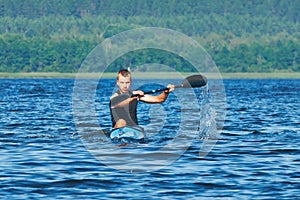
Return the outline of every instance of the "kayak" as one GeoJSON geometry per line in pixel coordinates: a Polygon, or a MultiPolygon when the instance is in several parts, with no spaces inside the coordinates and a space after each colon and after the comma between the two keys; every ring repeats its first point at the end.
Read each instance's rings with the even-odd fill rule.
{"type": "Polygon", "coordinates": [[[145,138],[145,133],[143,128],[139,126],[127,126],[123,127],[114,129],[110,132],[110,137],[112,140],[116,140],[124,138],[127,139],[140,140],[144,138],[145,138]]]}

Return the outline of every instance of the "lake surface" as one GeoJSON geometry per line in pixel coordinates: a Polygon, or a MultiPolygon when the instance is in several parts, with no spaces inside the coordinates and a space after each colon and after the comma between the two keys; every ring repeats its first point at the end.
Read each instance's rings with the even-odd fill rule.
{"type": "MultiPolygon", "coordinates": [[[[115,87],[113,79],[105,79],[96,84],[82,79],[80,90],[74,89],[75,79],[0,79],[0,119],[0,199],[159,199],[300,199],[300,131],[299,110],[300,80],[265,79],[261,80],[223,80],[226,93],[226,114],[223,108],[223,102],[213,102],[214,91],[209,91],[207,87],[199,88],[195,91],[188,89],[177,89],[162,106],[139,103],[139,123],[146,129],[147,139],[137,142],[129,142],[125,146],[111,142],[102,134],[104,130],[110,130],[111,125],[108,104],[109,97],[115,87]]],[[[157,85],[141,81],[133,87],[146,90],[158,87],[171,81],[156,80],[157,85]]]]}

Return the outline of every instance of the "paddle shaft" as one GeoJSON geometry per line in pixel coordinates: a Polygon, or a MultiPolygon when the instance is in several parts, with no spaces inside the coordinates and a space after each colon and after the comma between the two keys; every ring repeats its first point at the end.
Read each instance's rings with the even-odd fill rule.
{"type": "MultiPolygon", "coordinates": [[[[163,91],[168,90],[170,89],[168,88],[161,88],[157,89],[149,91],[144,92],[144,94],[151,94],[163,91]]],[[[175,86],[175,88],[180,88],[183,86],[175,86]]]]}
{"type": "MultiPolygon", "coordinates": [[[[181,85],[177,86],[174,87],[177,88],[192,88],[205,86],[207,83],[207,78],[204,76],[199,74],[197,75],[192,75],[188,77],[185,79],[184,80],[181,85]]],[[[157,92],[166,91],[164,90],[169,90],[169,88],[160,88],[158,89],[144,92],[144,94],[152,94],[157,92]]],[[[132,97],[138,96],[140,95],[132,95],[132,97]]]]}

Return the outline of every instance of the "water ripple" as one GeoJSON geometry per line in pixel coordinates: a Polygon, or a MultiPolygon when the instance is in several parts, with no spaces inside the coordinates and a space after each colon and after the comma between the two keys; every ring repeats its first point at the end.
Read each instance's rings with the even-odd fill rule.
{"type": "MultiPolygon", "coordinates": [[[[72,99],[74,80],[70,79],[0,79],[0,100],[0,199],[76,199],[139,199],[143,198],[160,199],[271,199],[299,199],[300,177],[300,148],[299,112],[300,80],[225,80],[227,103],[226,119],[221,135],[216,144],[205,157],[199,156],[199,151],[207,137],[194,137],[193,133],[197,130],[195,120],[197,116],[193,116],[183,124],[184,130],[191,130],[183,133],[180,145],[171,145],[179,125],[176,120],[182,117],[180,112],[193,113],[193,108],[181,108],[176,105],[176,96],[171,97],[170,109],[165,105],[152,108],[146,106],[139,108],[145,111],[141,115],[147,128],[149,136],[145,141],[124,146],[114,144],[101,135],[97,123],[89,118],[83,118],[79,126],[86,128],[86,136],[79,135],[73,118],[72,99]],[[153,166],[164,165],[165,160],[181,154],[181,145],[193,139],[191,144],[178,159],[157,171],[151,171],[153,166]],[[113,166],[140,165],[150,171],[119,171],[113,166]],[[173,123],[164,124],[164,128],[160,130],[160,124],[163,120],[160,116],[172,119],[173,123]],[[103,160],[99,160],[95,155],[100,155],[103,160]],[[161,150],[166,144],[170,147],[161,150]]],[[[108,100],[115,81],[109,79],[99,84],[99,88],[104,88],[103,93],[98,91],[95,106],[98,123],[105,129],[110,129],[110,117],[107,113],[108,100]]],[[[213,121],[203,121],[197,125],[213,124],[213,121]]],[[[217,128],[221,121],[215,120],[217,128]]],[[[215,114],[221,111],[216,110],[215,114]]]]}

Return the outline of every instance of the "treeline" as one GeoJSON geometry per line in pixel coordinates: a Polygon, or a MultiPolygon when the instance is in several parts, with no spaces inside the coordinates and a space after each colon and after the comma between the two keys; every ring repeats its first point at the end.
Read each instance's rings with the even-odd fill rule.
{"type": "Polygon", "coordinates": [[[0,72],[76,72],[79,68],[81,63],[90,51],[94,48],[94,44],[89,41],[85,40],[56,40],[39,37],[40,38],[28,38],[18,35],[5,35],[0,38],[0,46],[1,52],[0,57],[1,63],[0,68],[0,72]]]}
{"type": "MultiPolygon", "coordinates": [[[[191,0],[178,1],[174,0],[135,0],[112,1],[98,0],[42,0],[38,1],[32,0],[0,0],[0,72],[32,72],[39,71],[76,72],[79,68],[81,63],[94,47],[106,38],[126,30],[138,27],[160,27],[169,28],[187,34],[199,42],[208,52],[212,57],[221,71],[226,72],[262,72],[285,71],[300,71],[300,13],[300,1],[294,0],[259,0],[255,1],[229,0],[222,1],[214,0],[195,1],[191,0]]],[[[194,70],[187,63],[173,55],[166,55],[162,57],[160,51],[145,51],[135,53],[134,60],[132,55],[123,57],[117,60],[115,64],[111,66],[110,70],[116,70],[124,65],[128,64],[133,68],[148,62],[165,64],[176,66],[176,70],[185,71],[194,70]]]]}
{"type": "Polygon", "coordinates": [[[249,15],[253,17],[257,16],[276,17],[295,22],[299,22],[300,15],[299,10],[300,4],[298,0],[257,0],[253,1],[239,0],[226,0],[222,1],[218,0],[202,0],[198,1],[190,0],[123,0],[54,0],[45,0],[28,0],[24,1],[20,0],[0,0],[0,16],[20,17],[24,17],[33,19],[51,15],[60,16],[69,16],[80,17],[104,15],[107,16],[118,16],[125,17],[138,16],[149,17],[151,16],[161,18],[173,16],[183,16],[190,15],[197,18],[213,14],[224,16],[236,15],[241,16],[249,15]]]}

